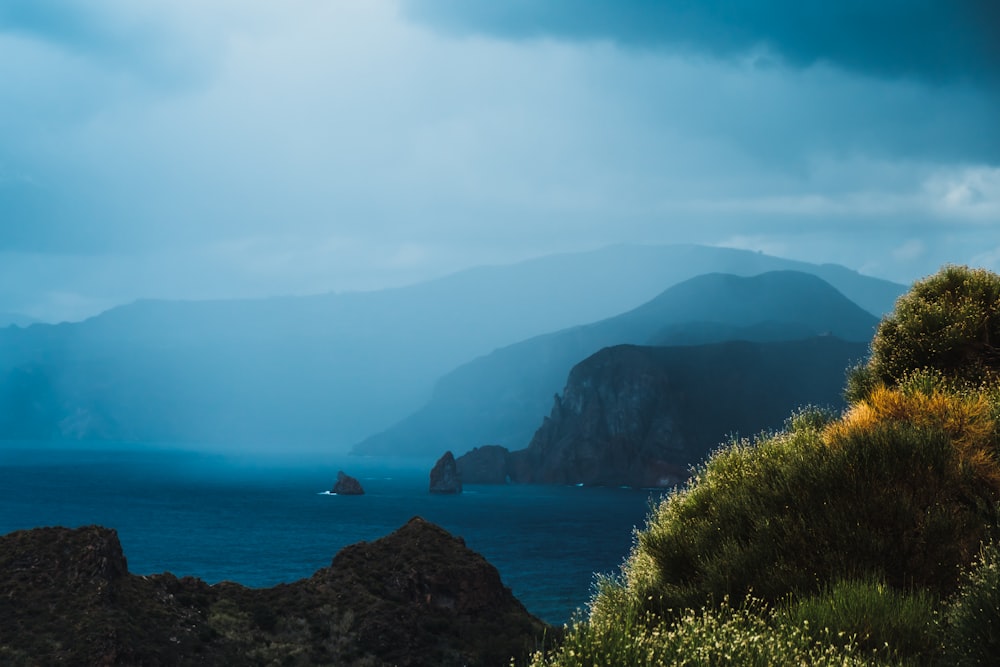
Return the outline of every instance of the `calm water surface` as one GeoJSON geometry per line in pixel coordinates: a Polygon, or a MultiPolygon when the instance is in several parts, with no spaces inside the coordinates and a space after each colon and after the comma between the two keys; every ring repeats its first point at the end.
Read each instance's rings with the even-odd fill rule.
{"type": "Polygon", "coordinates": [[[119,448],[115,450],[8,445],[0,449],[0,533],[39,526],[99,524],[117,529],[132,573],[149,574],[167,571],[199,577],[212,584],[226,579],[259,588],[302,578],[329,564],[334,554],[346,545],[387,535],[417,514],[456,534],[498,568],[504,581],[531,612],[551,623],[563,623],[590,598],[594,572],[614,573],[631,548],[633,528],[643,524],[655,492],[621,489],[515,485],[505,486],[469,485],[460,496],[438,496],[427,493],[429,465],[334,456],[318,462],[251,461],[179,450],[119,448]],[[360,479],[367,495],[356,497],[326,495],[340,468],[360,479]]]}

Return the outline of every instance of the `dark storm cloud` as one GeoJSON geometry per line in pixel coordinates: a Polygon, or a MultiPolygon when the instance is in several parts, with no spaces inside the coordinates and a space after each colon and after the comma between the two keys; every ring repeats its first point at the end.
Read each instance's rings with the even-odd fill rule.
{"type": "Polygon", "coordinates": [[[569,0],[405,0],[409,15],[447,30],[493,34],[508,38],[550,37],[569,40],[609,40],[626,47],[657,48],[704,53],[723,58],[738,57],[762,45],[792,65],[805,66],[826,62],[856,72],[882,77],[909,77],[936,83],[968,80],[994,83],[1000,81],[1000,1],[987,0],[593,0],[586,2],[569,0]]]}

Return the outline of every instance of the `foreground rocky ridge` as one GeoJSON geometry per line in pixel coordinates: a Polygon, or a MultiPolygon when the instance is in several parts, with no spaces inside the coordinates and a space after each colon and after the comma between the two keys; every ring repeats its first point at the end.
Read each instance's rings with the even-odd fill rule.
{"type": "Polygon", "coordinates": [[[338,553],[331,564],[307,579],[266,589],[250,589],[228,581],[212,586],[198,579],[165,574],[144,576],[130,574],[116,532],[103,527],[45,528],[14,532],[0,538],[0,663],[11,665],[62,664],[199,665],[509,665],[510,658],[528,655],[547,628],[529,613],[503,584],[496,569],[456,537],[423,519],[415,518],[394,533],[373,542],[351,545],[338,553]]]}

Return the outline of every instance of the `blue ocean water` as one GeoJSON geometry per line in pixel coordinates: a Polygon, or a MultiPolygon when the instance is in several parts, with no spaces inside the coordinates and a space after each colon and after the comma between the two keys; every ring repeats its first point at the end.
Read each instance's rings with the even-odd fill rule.
{"type": "Polygon", "coordinates": [[[615,573],[630,549],[634,527],[641,527],[658,492],[611,488],[512,485],[502,486],[470,485],[458,496],[430,495],[427,490],[429,465],[342,457],[296,462],[242,458],[180,450],[125,447],[112,449],[43,447],[9,444],[0,449],[0,533],[41,526],[99,524],[117,529],[131,572],[145,574],[164,572],[199,577],[210,583],[227,580],[258,588],[303,578],[328,565],[336,552],[351,543],[374,540],[395,530],[413,516],[421,516],[460,536],[498,568],[504,581],[532,613],[551,623],[563,623],[590,598],[595,572],[615,573]],[[340,468],[360,479],[367,495],[356,497],[327,495],[340,468]]]}

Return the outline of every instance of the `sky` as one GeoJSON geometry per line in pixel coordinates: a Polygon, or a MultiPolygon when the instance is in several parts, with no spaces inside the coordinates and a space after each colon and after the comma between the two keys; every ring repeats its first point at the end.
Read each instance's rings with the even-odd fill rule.
{"type": "Polygon", "coordinates": [[[1000,269],[1000,5],[993,0],[508,0],[4,0],[0,5],[0,309],[49,321],[76,320],[138,298],[230,298],[382,288],[433,278],[464,268],[624,243],[698,243],[751,249],[807,261],[840,263],[868,274],[908,283],[950,262],[1000,269]]]}

